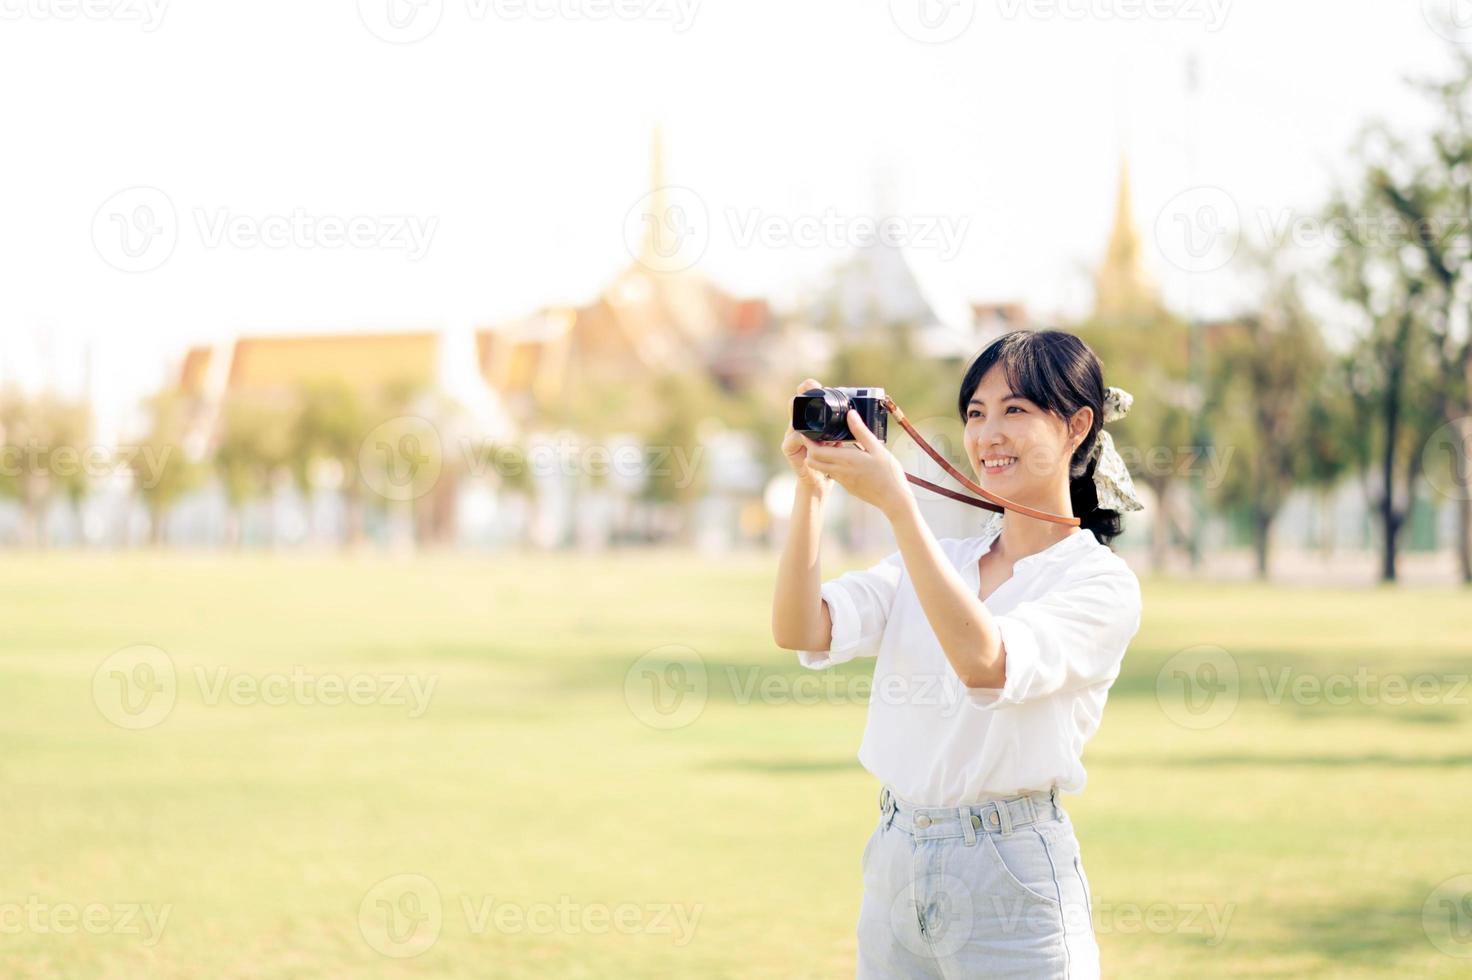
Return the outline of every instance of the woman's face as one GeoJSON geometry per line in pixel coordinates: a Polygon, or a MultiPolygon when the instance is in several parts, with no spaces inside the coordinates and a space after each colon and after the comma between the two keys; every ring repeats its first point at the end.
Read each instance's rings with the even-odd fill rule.
{"type": "Polygon", "coordinates": [[[1069,480],[1068,468],[1074,450],[1086,436],[1092,421],[1092,409],[1086,407],[1075,414],[1071,426],[1026,398],[1014,397],[1000,363],[989,369],[970,398],[966,414],[964,443],[967,455],[982,487],[1007,498],[1021,501],[1053,499],[1060,485],[1066,494],[1069,480]],[[994,459],[1004,461],[1002,466],[989,465],[994,459]]]}

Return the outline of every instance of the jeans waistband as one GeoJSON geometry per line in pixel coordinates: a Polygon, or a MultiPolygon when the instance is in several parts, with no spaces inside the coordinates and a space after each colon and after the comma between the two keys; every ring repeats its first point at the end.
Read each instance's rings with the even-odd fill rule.
{"type": "Polygon", "coordinates": [[[1062,819],[1063,811],[1057,800],[1057,789],[961,806],[918,806],[901,799],[887,783],[882,787],[879,798],[881,818],[887,826],[893,826],[920,839],[939,839],[964,836],[970,844],[979,833],[1010,834],[1017,828],[1044,821],[1062,819]]]}

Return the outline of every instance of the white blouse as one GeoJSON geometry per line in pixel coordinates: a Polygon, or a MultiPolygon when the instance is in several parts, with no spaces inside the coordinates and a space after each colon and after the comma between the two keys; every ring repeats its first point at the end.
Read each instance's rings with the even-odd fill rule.
{"type": "MultiPolygon", "coordinates": [[[[797,651],[801,665],[818,670],[859,657],[877,657],[866,724],[858,756],[863,767],[915,805],[956,806],[1035,791],[1081,792],[1086,782],[1081,749],[1097,730],[1110,687],[1118,675],[1126,648],[1140,627],[1142,606],[1139,580],[1126,562],[1087,531],[1080,531],[1014,563],[1013,574],[983,602],[998,626],[1006,653],[1003,689],[968,689],[955,674],[927,618],[898,550],[868,569],[848,572],[820,586],[834,626],[828,651],[797,651]]],[[[980,594],[979,559],[1001,532],[1002,515],[994,515],[978,537],[940,539],[938,543],[973,593],[980,594]]]]}

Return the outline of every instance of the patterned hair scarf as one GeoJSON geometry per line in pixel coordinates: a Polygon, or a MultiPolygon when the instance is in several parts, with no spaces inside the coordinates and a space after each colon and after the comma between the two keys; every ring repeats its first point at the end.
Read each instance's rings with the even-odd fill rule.
{"type": "MultiPolygon", "coordinates": [[[[1084,462],[1085,469],[1089,461],[1097,459],[1093,479],[1096,487],[1098,507],[1119,512],[1144,510],[1143,505],[1137,496],[1127,466],[1115,448],[1110,434],[1101,424],[1094,446],[1084,462]]],[[[1106,389],[1102,423],[1108,423],[1126,417],[1132,404],[1133,396],[1122,388],[1110,387],[1106,389]]]]}

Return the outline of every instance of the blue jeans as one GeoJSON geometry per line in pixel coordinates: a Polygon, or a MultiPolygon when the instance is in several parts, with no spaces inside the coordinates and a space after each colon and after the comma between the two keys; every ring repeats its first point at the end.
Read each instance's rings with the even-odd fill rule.
{"type": "Polygon", "coordinates": [[[880,793],[880,817],[862,855],[864,893],[857,932],[859,980],[994,978],[1098,978],[1100,969],[1098,949],[1093,931],[1089,891],[1072,822],[1057,801],[1056,791],[960,807],[919,807],[900,799],[886,785],[880,793]]]}

